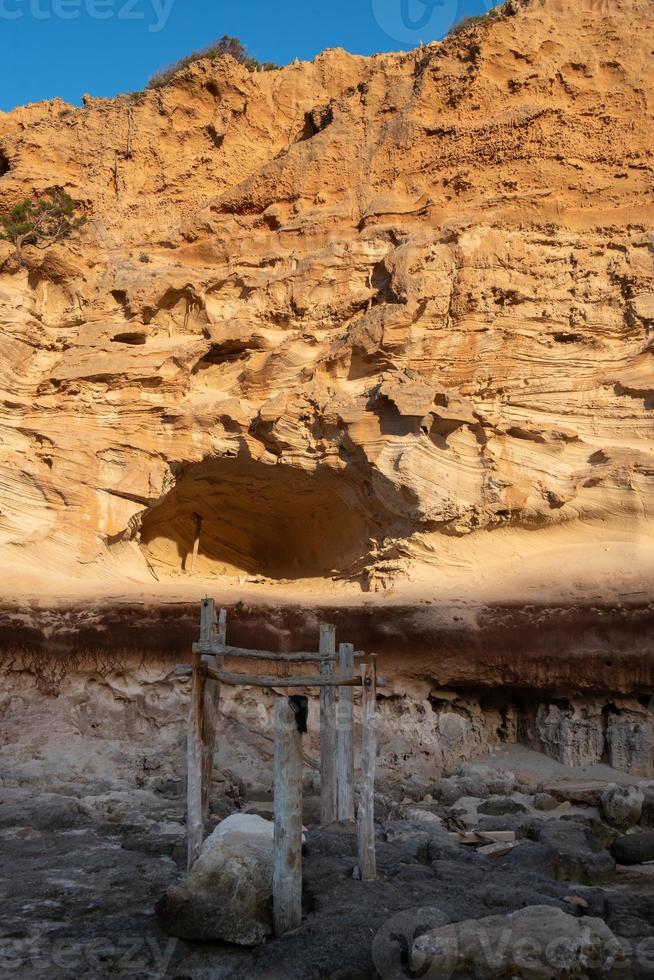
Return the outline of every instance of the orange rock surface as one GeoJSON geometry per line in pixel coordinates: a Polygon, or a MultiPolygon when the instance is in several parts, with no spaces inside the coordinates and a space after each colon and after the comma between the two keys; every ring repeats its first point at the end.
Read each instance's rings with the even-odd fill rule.
{"type": "Polygon", "coordinates": [[[0,564],[5,595],[164,594],[219,585],[224,594],[262,585],[283,595],[302,589],[352,600],[363,589],[393,594],[508,597],[648,595],[654,567],[654,251],[654,30],[651,1],[548,0],[513,5],[448,39],[410,52],[363,58],[335,50],[276,71],[251,73],[230,59],[192,64],[163,89],[70,107],[57,100],[0,114],[0,211],[55,184],[78,200],[87,224],[68,241],[44,251],[26,248],[26,267],[17,266],[10,243],[0,243],[0,564]],[[197,516],[202,518],[198,559],[189,576],[197,516]]]}

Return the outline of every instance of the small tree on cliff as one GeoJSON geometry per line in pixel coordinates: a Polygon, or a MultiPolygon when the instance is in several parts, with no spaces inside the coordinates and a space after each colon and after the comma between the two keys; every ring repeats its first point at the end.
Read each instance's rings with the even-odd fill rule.
{"type": "Polygon", "coordinates": [[[81,226],[85,219],[76,215],[77,204],[62,188],[50,187],[45,190],[42,197],[36,202],[28,198],[0,217],[0,238],[14,243],[18,260],[23,263],[23,246],[30,244],[40,248],[45,248],[68,237],[73,231],[81,226]]]}

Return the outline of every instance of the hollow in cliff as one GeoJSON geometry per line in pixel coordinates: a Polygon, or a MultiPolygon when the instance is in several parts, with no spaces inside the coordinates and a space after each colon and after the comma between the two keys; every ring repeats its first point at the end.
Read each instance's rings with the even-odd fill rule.
{"type": "Polygon", "coordinates": [[[202,575],[260,574],[273,578],[297,579],[349,573],[368,555],[370,532],[369,521],[352,485],[324,465],[311,473],[284,464],[270,465],[240,457],[207,460],[184,468],[178,475],[175,485],[161,503],[146,513],[141,525],[141,546],[150,565],[163,575],[190,571],[194,544],[197,535],[199,544],[194,571],[202,575]]]}

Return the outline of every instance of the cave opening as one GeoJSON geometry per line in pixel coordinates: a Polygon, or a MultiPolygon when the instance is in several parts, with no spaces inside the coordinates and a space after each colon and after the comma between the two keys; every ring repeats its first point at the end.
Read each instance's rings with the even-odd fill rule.
{"type": "Polygon", "coordinates": [[[161,576],[191,573],[202,576],[231,576],[260,574],[268,578],[289,579],[351,575],[364,566],[368,553],[371,530],[366,512],[354,486],[341,475],[324,466],[310,473],[285,464],[270,465],[242,457],[213,459],[187,466],[177,476],[175,486],[158,505],[148,510],[142,518],[140,544],[149,565],[161,576]],[[197,537],[197,556],[192,558],[197,537]]]}

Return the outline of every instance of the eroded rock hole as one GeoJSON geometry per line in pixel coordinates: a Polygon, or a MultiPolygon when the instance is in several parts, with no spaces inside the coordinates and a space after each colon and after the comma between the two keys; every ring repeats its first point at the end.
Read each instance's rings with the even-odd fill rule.
{"type": "Polygon", "coordinates": [[[146,334],[142,332],[125,332],[123,333],[119,333],[112,337],[112,342],[130,345],[144,345],[147,339],[146,334]]]}
{"type": "Polygon", "coordinates": [[[0,177],[4,176],[11,171],[11,164],[9,160],[4,151],[0,149],[0,177]]]}
{"type": "Polygon", "coordinates": [[[178,476],[175,486],[161,504],[146,513],[141,525],[141,546],[149,563],[159,575],[187,573],[191,571],[193,547],[200,517],[199,548],[193,572],[197,575],[219,575],[260,574],[267,577],[290,579],[351,574],[368,553],[370,532],[364,509],[352,487],[333,471],[323,468],[311,474],[286,465],[265,465],[246,458],[212,460],[188,467],[178,476]]]}
{"type": "Polygon", "coordinates": [[[303,129],[300,135],[300,141],[304,141],[310,139],[329,126],[333,120],[333,110],[331,105],[317,107],[310,111],[305,113],[303,129]]]}
{"type": "Polygon", "coordinates": [[[214,147],[219,148],[223,145],[225,134],[218,131],[214,125],[212,123],[206,127],[206,131],[214,147]]]}
{"type": "Polygon", "coordinates": [[[202,357],[193,368],[193,374],[216,365],[235,362],[246,359],[252,351],[262,349],[262,343],[254,337],[247,341],[229,340],[213,345],[202,357]]]}

